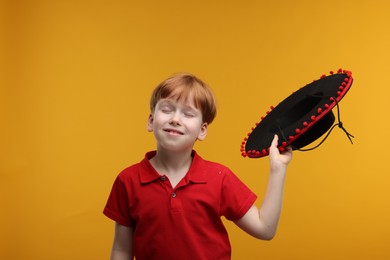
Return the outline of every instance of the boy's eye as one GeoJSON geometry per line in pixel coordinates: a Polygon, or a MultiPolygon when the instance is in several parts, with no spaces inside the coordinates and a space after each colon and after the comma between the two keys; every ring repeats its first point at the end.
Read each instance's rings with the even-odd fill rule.
{"type": "Polygon", "coordinates": [[[169,106],[163,106],[160,108],[162,112],[167,113],[172,112],[173,109],[169,106]]]}
{"type": "Polygon", "coordinates": [[[185,112],[184,115],[187,117],[194,117],[195,115],[194,114],[189,112],[185,112]]]}

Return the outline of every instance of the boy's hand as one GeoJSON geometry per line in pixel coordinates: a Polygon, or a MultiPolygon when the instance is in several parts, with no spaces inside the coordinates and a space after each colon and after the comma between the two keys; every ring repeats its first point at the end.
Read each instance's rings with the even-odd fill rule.
{"type": "Polygon", "coordinates": [[[275,135],[271,144],[270,149],[269,155],[270,157],[270,162],[271,170],[279,170],[280,168],[281,167],[286,168],[292,158],[292,150],[291,146],[287,147],[285,151],[281,153],[277,147],[278,143],[278,135],[275,134],[275,135]]]}

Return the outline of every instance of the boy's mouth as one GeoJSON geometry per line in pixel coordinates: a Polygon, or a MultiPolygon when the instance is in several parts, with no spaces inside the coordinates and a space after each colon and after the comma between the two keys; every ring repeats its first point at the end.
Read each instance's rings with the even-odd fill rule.
{"type": "Polygon", "coordinates": [[[174,129],[164,129],[164,131],[170,134],[177,135],[183,135],[184,133],[178,130],[174,129]]]}

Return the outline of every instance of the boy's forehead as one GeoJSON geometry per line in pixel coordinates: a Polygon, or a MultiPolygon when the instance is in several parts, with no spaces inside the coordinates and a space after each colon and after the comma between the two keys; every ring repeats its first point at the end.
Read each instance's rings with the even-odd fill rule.
{"type": "Polygon", "coordinates": [[[180,103],[189,104],[194,106],[195,103],[193,94],[190,92],[185,92],[175,91],[165,98],[166,99],[172,101],[176,103],[180,103]]]}

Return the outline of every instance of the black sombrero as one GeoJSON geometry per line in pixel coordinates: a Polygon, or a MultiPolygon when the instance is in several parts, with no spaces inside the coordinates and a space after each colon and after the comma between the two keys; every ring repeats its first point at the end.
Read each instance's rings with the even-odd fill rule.
{"type": "Polygon", "coordinates": [[[289,145],[294,150],[311,150],[319,146],[326,138],[334,127],[338,126],[344,130],[351,142],[351,135],[347,132],[340,121],[339,102],[349,90],[353,81],[352,74],[350,71],[340,69],[335,73],[331,71],[329,76],[324,75],[319,79],[301,88],[285,99],[275,107],[270,107],[271,110],[266,113],[247,136],[241,144],[241,152],[244,157],[255,158],[263,157],[268,155],[270,145],[275,134],[279,136],[278,148],[282,153],[289,145]],[[310,149],[301,149],[319,138],[328,131],[328,133],[321,143],[315,147],[310,149]],[[337,107],[338,117],[338,123],[334,124],[335,117],[331,110],[336,106],[337,107]]]}

